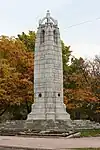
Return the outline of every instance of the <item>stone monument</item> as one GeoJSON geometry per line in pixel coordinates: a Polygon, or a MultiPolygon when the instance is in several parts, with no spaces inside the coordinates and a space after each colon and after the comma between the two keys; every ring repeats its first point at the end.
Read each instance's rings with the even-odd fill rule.
{"type": "Polygon", "coordinates": [[[98,123],[92,122],[88,120],[71,120],[69,115],[66,111],[65,107],[63,103],[63,77],[62,52],[60,36],[58,25],[56,20],[53,19],[50,15],[49,11],[47,11],[47,15],[43,19],[39,21],[39,27],[37,33],[36,43],[35,48],[34,71],[34,99],[35,101],[32,107],[31,113],[28,115],[27,120],[18,120],[8,121],[0,123],[0,133],[3,135],[26,135],[49,136],[53,136],[53,135],[57,136],[61,136],[65,137],[69,135],[75,137],[76,131],[84,129],[100,129],[100,124],[98,123]]]}
{"type": "Polygon", "coordinates": [[[54,120],[52,121],[61,120],[66,120],[70,119],[70,115],[66,112],[65,106],[63,102],[63,72],[62,55],[62,51],[60,35],[57,21],[51,17],[49,11],[47,11],[46,17],[39,21],[39,27],[38,27],[36,40],[35,49],[34,69],[34,104],[32,105],[32,109],[30,114],[28,115],[27,120],[54,120]]]}

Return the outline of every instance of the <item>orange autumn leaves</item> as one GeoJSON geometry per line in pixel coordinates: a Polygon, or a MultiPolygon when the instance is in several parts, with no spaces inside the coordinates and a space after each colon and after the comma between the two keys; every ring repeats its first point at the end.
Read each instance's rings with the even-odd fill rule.
{"type": "Polygon", "coordinates": [[[23,43],[18,39],[2,36],[1,38],[0,36],[0,104],[6,106],[4,105],[12,104],[10,105],[16,104],[20,104],[24,102],[26,98],[29,101],[33,101],[33,61],[34,61],[32,52],[28,52],[27,49],[23,43]]]}
{"type": "MultiPolygon", "coordinates": [[[[67,70],[65,74],[64,75],[64,102],[70,110],[71,109],[81,107],[82,107],[83,103],[93,103],[100,102],[100,84],[99,80],[100,78],[100,74],[94,76],[93,73],[94,73],[95,75],[97,70],[95,72],[95,73],[93,72],[93,68],[90,69],[89,67],[89,63],[88,63],[81,58],[79,59],[73,58],[75,59],[72,59],[71,65],[67,67],[67,70]],[[98,90],[98,94],[97,92],[98,90]]],[[[95,61],[95,65],[97,65],[96,63],[96,59],[95,61]]]]}

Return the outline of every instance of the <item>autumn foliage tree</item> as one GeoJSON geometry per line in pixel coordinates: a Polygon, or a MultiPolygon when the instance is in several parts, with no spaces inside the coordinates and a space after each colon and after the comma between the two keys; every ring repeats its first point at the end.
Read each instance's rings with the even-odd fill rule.
{"type": "Polygon", "coordinates": [[[0,39],[0,102],[1,114],[5,111],[8,106],[15,105],[20,105],[26,103],[28,113],[29,113],[28,102],[33,102],[33,59],[33,53],[28,51],[24,44],[18,39],[1,36],[0,39]]]}
{"type": "MultiPolygon", "coordinates": [[[[90,64],[85,61],[81,58],[78,59],[73,57],[71,61],[71,64],[68,68],[64,75],[64,89],[65,101],[64,101],[67,106],[67,109],[71,111],[69,112],[73,112],[77,114],[77,110],[78,111],[86,118],[84,119],[91,117],[94,112],[100,110],[100,99],[98,95],[99,93],[98,91],[98,94],[94,93],[99,90],[96,89],[99,89],[100,91],[100,85],[98,81],[96,76],[90,73],[92,73],[93,72],[90,66],[91,63],[93,66],[92,61],[90,64]],[[95,92],[93,90],[96,85],[96,87],[95,92]],[[95,83],[93,87],[93,85],[94,81],[95,83]],[[95,81],[94,79],[96,79],[96,83],[95,81]]],[[[97,68],[98,65],[94,67],[97,68]]]]}

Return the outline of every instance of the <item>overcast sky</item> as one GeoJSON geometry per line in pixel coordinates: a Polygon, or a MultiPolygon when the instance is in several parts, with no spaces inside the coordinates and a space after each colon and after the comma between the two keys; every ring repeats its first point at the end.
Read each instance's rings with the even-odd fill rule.
{"type": "Polygon", "coordinates": [[[28,30],[36,30],[38,26],[38,20],[45,16],[47,10],[49,9],[51,13],[51,16],[58,20],[61,36],[66,45],[70,45],[74,55],[78,57],[80,56],[83,57],[92,57],[97,54],[100,54],[100,19],[96,20],[96,18],[100,17],[100,0],[0,0],[0,35],[16,36],[16,35],[21,33],[22,32],[28,32],[28,30]],[[83,22],[88,20],[92,20],[92,22],[69,28],[68,27],[75,24],[83,22]]]}

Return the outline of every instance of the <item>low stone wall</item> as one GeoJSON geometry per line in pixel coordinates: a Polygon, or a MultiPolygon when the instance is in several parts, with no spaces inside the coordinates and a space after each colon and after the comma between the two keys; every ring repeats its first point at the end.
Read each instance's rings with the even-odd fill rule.
{"type": "Polygon", "coordinates": [[[41,131],[53,130],[54,131],[65,132],[70,130],[87,129],[100,129],[100,124],[98,123],[92,122],[88,120],[77,120],[71,121],[73,120],[61,121],[57,121],[55,122],[52,120],[45,121],[41,120],[33,121],[35,120],[27,120],[29,121],[21,120],[17,120],[13,121],[8,121],[1,123],[0,124],[0,133],[5,132],[6,135],[6,132],[17,134],[19,132],[26,132],[24,131],[29,132],[27,131],[32,132],[37,132],[37,133],[41,131]]]}
{"type": "Polygon", "coordinates": [[[71,121],[73,120],[62,121],[58,121],[54,122],[53,120],[43,121],[31,121],[33,120],[25,122],[25,126],[23,127],[30,129],[39,130],[43,129],[41,130],[51,130],[49,129],[53,130],[51,129],[59,130],[63,130],[65,131],[70,130],[85,129],[100,129],[100,124],[98,123],[92,122],[88,120],[77,120],[71,121]]]}

